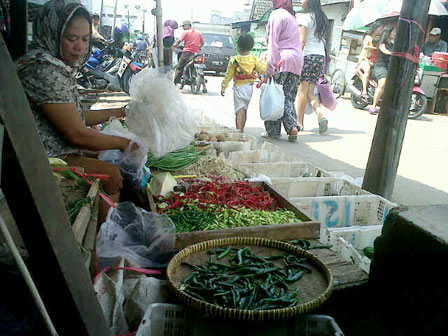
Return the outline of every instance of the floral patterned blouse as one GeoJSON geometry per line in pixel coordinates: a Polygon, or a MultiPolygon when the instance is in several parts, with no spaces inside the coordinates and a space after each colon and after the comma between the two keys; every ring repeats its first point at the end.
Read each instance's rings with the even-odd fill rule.
{"type": "Polygon", "coordinates": [[[18,73],[27,96],[36,121],[40,136],[47,153],[48,157],[58,157],[62,158],[70,154],[81,154],[81,149],[70,144],[44,115],[41,107],[45,104],[54,104],[71,103],[75,104],[81,119],[85,123],[83,111],[77,87],[76,80],[73,73],[73,69],[54,57],[41,50],[34,50],[22,57],[18,62],[18,73]]]}

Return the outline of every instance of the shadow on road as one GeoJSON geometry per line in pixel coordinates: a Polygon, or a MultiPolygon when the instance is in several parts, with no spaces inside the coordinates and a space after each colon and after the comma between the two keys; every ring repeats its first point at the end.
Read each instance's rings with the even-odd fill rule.
{"type": "MultiPolygon", "coordinates": [[[[300,134],[297,142],[288,142],[287,137],[283,134],[280,140],[261,138],[260,133],[265,130],[261,128],[246,128],[245,133],[255,136],[261,142],[266,141],[281,147],[282,151],[285,152],[288,161],[298,161],[311,162],[315,165],[329,172],[342,172],[355,178],[364,176],[365,169],[358,168],[340,160],[338,158],[328,156],[310,147],[308,143],[320,141],[329,141],[334,140],[338,137],[327,136],[300,134]],[[324,140],[329,137],[333,139],[324,140]]],[[[448,204],[448,193],[443,191],[410,179],[401,176],[397,176],[394,192],[391,201],[399,204],[408,205],[419,205],[448,204]]],[[[346,130],[340,130],[341,134],[351,132],[346,130]]]]}

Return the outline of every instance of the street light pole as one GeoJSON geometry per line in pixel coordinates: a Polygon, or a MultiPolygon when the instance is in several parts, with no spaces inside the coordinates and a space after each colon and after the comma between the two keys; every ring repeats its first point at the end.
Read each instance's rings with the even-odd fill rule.
{"type": "Polygon", "coordinates": [[[156,4],[156,7],[152,10],[152,14],[156,16],[157,34],[158,59],[159,67],[161,67],[164,65],[163,44],[163,32],[162,17],[162,13],[161,0],[155,0],[156,4]]]}
{"type": "Polygon", "coordinates": [[[112,30],[112,35],[113,37],[115,26],[116,28],[116,22],[117,6],[118,0],[115,0],[114,13],[113,25],[112,30]]]}
{"type": "Polygon", "coordinates": [[[380,111],[371,148],[363,183],[363,189],[390,199],[392,195],[396,178],[406,128],[415,73],[418,63],[419,51],[418,46],[422,45],[424,34],[424,28],[427,22],[430,0],[408,0],[403,3],[393,50],[380,111]]]}

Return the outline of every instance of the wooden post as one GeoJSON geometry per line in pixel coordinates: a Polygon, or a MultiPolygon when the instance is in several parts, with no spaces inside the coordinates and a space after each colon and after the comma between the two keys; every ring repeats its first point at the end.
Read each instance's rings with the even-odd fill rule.
{"type": "MultiPolygon", "coordinates": [[[[392,55],[384,93],[367,166],[363,184],[363,189],[390,199],[392,195],[400,158],[406,128],[415,73],[417,64],[406,58],[392,55]]],[[[421,47],[424,34],[419,25],[425,28],[428,15],[430,0],[406,0],[403,4],[393,51],[415,55],[415,46],[421,47]]],[[[419,56],[417,52],[417,61],[419,56]]]]}
{"type": "Polygon", "coordinates": [[[25,54],[27,52],[28,38],[27,34],[28,22],[28,0],[14,0],[10,2],[11,33],[10,38],[7,44],[12,58],[14,60],[25,54]]]}
{"type": "Polygon", "coordinates": [[[1,176],[1,186],[10,210],[19,229],[29,255],[28,267],[38,290],[59,335],[110,335],[110,331],[94,291],[90,277],[73,234],[60,192],[55,182],[28,102],[3,39],[0,34],[0,122],[4,127],[4,137],[1,176]]]}

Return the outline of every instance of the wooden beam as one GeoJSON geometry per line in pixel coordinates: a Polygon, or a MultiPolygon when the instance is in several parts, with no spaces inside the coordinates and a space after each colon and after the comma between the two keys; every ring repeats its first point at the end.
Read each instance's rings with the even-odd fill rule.
{"type": "Polygon", "coordinates": [[[73,231],[76,239],[79,244],[83,243],[87,228],[90,222],[90,218],[92,213],[92,209],[94,201],[97,196],[99,188],[99,181],[97,180],[92,184],[86,197],[91,199],[91,202],[82,206],[72,226],[73,231]]]}
{"type": "MultiPolygon", "coordinates": [[[[415,73],[417,64],[406,58],[392,55],[384,93],[363,183],[363,189],[390,199],[392,195],[405,134],[415,73]]],[[[425,27],[428,15],[430,0],[406,0],[403,4],[393,51],[412,55],[416,53],[415,46],[422,46],[424,33],[419,26],[425,27]]]]}
{"type": "Polygon", "coordinates": [[[13,60],[15,60],[27,52],[28,40],[27,30],[28,26],[28,0],[14,0],[10,2],[11,33],[10,38],[8,42],[8,46],[10,54],[13,60]]]}
{"type": "Polygon", "coordinates": [[[60,192],[55,182],[26,97],[2,37],[0,36],[0,120],[4,124],[5,132],[3,148],[1,186],[11,212],[23,238],[29,257],[29,269],[56,329],[60,335],[110,335],[110,331],[94,291],[89,274],[86,268],[66,214],[60,192]]]}

